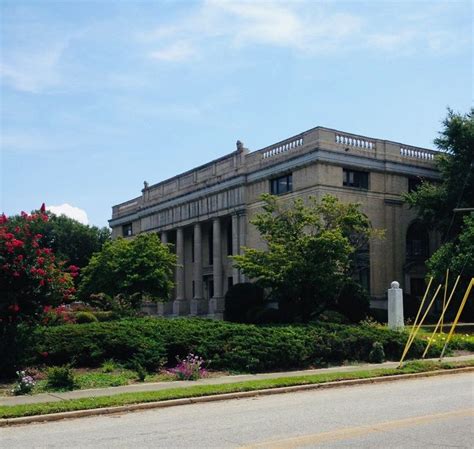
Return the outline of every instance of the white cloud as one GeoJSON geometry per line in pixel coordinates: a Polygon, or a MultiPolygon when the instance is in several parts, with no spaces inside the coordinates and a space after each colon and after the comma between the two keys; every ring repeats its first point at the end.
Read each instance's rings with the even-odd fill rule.
{"type": "Polygon", "coordinates": [[[6,84],[10,85],[18,90],[31,93],[38,93],[44,90],[55,86],[60,83],[59,63],[64,50],[67,46],[66,42],[53,45],[48,48],[21,49],[17,49],[9,54],[3,56],[3,61],[0,67],[0,76],[6,84]]]}
{"type": "Polygon", "coordinates": [[[436,51],[454,49],[451,42],[460,40],[460,33],[455,29],[449,29],[449,21],[445,23],[436,9],[424,8],[415,13],[410,10],[417,20],[409,20],[403,13],[391,14],[387,9],[371,6],[370,13],[354,10],[341,12],[338,4],[308,1],[289,2],[269,1],[262,2],[207,0],[196,8],[190,8],[188,14],[172,22],[163,24],[153,30],[140,33],[140,39],[148,44],[158,45],[160,49],[149,53],[150,57],[160,61],[187,62],[191,53],[194,57],[205,51],[210,51],[208,44],[223,45],[227,48],[238,48],[261,45],[291,49],[304,55],[312,55],[333,52],[342,52],[353,49],[363,50],[412,52],[419,51],[436,51]],[[437,32],[425,32],[428,26],[437,32]]]}
{"type": "Polygon", "coordinates": [[[185,61],[191,59],[196,52],[192,45],[188,42],[184,41],[177,41],[159,50],[150,53],[150,57],[153,59],[171,62],[176,62],[185,61]]]}
{"type": "Polygon", "coordinates": [[[47,206],[46,209],[50,211],[56,215],[64,215],[70,218],[74,219],[83,224],[88,225],[88,219],[86,211],[77,207],[71,205],[67,203],[63,204],[58,206],[47,206]]]}

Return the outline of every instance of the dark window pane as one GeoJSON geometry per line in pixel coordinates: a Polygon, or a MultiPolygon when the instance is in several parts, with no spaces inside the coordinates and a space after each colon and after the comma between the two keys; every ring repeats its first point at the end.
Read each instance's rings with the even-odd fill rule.
{"type": "Polygon", "coordinates": [[[271,194],[276,195],[287,193],[292,191],[292,175],[290,174],[291,175],[286,175],[281,177],[270,180],[270,190],[271,194]]]}
{"type": "Polygon", "coordinates": [[[131,236],[132,234],[132,225],[131,223],[122,226],[122,235],[125,237],[131,236]]]}
{"type": "Polygon", "coordinates": [[[369,175],[367,172],[363,172],[352,170],[343,169],[343,185],[346,186],[359,188],[368,189],[368,181],[369,175]]]}

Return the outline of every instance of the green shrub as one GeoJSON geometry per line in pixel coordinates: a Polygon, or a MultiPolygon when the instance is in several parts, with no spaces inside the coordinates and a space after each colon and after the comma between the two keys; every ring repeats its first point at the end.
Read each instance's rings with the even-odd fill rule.
{"type": "Polygon", "coordinates": [[[60,326],[49,328],[38,328],[36,332],[37,344],[37,354],[47,354],[46,358],[41,356],[40,360],[50,365],[59,365],[73,362],[78,366],[99,366],[106,360],[113,359],[118,362],[126,364],[138,357],[143,360],[143,365],[147,368],[154,369],[159,367],[165,354],[165,349],[160,339],[152,337],[151,333],[142,328],[142,319],[91,323],[79,325],[60,326]]]}
{"type": "Polygon", "coordinates": [[[242,323],[252,323],[255,314],[264,308],[264,298],[263,289],[262,289],[251,283],[240,283],[231,287],[227,292],[225,296],[225,314],[224,319],[227,321],[242,323]]]}
{"type": "Polygon", "coordinates": [[[327,310],[323,312],[318,316],[318,321],[321,321],[330,323],[343,324],[348,322],[348,318],[346,316],[339,312],[334,310],[327,310]]]}
{"type": "Polygon", "coordinates": [[[356,282],[352,280],[344,285],[337,299],[337,310],[353,323],[357,323],[364,319],[369,314],[370,300],[367,291],[356,282]]]}
{"type": "Polygon", "coordinates": [[[62,366],[57,366],[49,368],[46,375],[47,387],[53,389],[60,389],[71,390],[75,388],[76,382],[72,371],[70,365],[66,365],[62,366]]]}
{"type": "Polygon", "coordinates": [[[81,312],[76,312],[74,315],[76,323],[79,324],[95,322],[99,321],[98,320],[98,318],[93,314],[95,313],[84,311],[79,311],[81,312]]]}
{"type": "Polygon", "coordinates": [[[112,360],[107,360],[103,362],[101,368],[102,373],[112,373],[117,367],[116,363],[112,360]]]}
{"type": "Polygon", "coordinates": [[[102,322],[105,321],[111,321],[116,319],[119,318],[115,312],[111,311],[95,311],[94,314],[98,321],[102,322]]]}
{"type": "MultiPolygon", "coordinates": [[[[346,361],[369,361],[374,342],[380,342],[388,360],[399,360],[408,337],[407,332],[395,332],[374,324],[349,325],[321,322],[305,325],[269,325],[261,326],[193,318],[168,319],[146,318],[134,318],[117,321],[38,328],[34,334],[36,342],[26,348],[31,350],[23,355],[30,360],[29,365],[44,363],[51,366],[72,363],[78,366],[99,366],[110,359],[136,371],[139,364],[147,371],[155,370],[165,363],[171,368],[178,356],[181,360],[190,353],[197,354],[204,358],[209,369],[242,372],[256,372],[301,369],[342,363],[346,361]]],[[[416,338],[408,354],[408,358],[420,356],[427,342],[416,338]]],[[[439,355],[441,343],[435,343],[428,355],[439,355]]],[[[462,339],[457,345],[465,345],[462,339]]]]}
{"type": "Polygon", "coordinates": [[[385,354],[384,349],[382,343],[378,342],[374,342],[372,346],[372,349],[369,354],[369,362],[374,363],[383,363],[385,360],[385,354]]]}

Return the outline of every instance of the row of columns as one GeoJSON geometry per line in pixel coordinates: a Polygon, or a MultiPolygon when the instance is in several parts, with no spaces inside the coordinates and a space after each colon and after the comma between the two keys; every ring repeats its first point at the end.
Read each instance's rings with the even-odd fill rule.
{"type": "MultiPolygon", "coordinates": [[[[190,302],[185,298],[185,276],[184,227],[176,228],[176,245],[177,265],[175,274],[176,296],[172,306],[172,314],[178,316],[189,314],[195,316],[209,314],[207,315],[222,319],[225,305],[224,298],[224,273],[222,255],[222,245],[221,218],[214,218],[212,222],[213,238],[212,246],[213,258],[213,294],[208,303],[204,297],[203,284],[203,261],[202,238],[202,222],[194,223],[194,238],[192,243],[194,247],[193,280],[194,284],[194,295],[190,302]]],[[[232,255],[240,254],[240,247],[245,245],[246,237],[246,214],[235,214],[231,216],[232,223],[232,255]]],[[[234,284],[244,281],[238,269],[233,267],[232,274],[234,284]]],[[[168,232],[161,232],[161,239],[163,243],[168,243],[168,232]]]]}

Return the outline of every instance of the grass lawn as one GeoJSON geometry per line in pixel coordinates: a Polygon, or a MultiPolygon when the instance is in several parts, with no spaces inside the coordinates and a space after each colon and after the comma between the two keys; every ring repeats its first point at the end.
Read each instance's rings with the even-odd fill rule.
{"type": "MultiPolygon", "coordinates": [[[[88,369],[84,368],[76,369],[72,369],[75,381],[75,386],[74,390],[101,388],[119,386],[131,384],[139,382],[138,374],[135,371],[118,367],[111,370],[104,371],[102,368],[94,369],[88,369]]],[[[65,389],[57,388],[53,388],[48,385],[46,378],[46,370],[42,371],[38,369],[36,377],[38,379],[31,393],[34,394],[49,392],[68,391],[65,389]]],[[[175,380],[174,376],[163,371],[159,373],[150,373],[146,375],[144,382],[158,382],[175,380]]],[[[10,383],[5,383],[0,385],[0,396],[5,396],[10,395],[15,382],[10,383]]]]}
{"type": "MultiPolygon", "coordinates": [[[[119,386],[142,382],[163,382],[176,380],[174,375],[163,370],[155,373],[148,373],[143,381],[140,381],[139,377],[136,371],[123,368],[111,362],[107,362],[101,368],[93,369],[84,368],[72,369],[75,381],[75,390],[102,388],[119,386]]],[[[71,391],[63,388],[53,388],[48,385],[46,378],[46,369],[42,370],[36,370],[35,376],[37,382],[30,394],[50,392],[71,391]]],[[[0,384],[0,396],[11,396],[15,382],[0,384]]],[[[208,377],[222,376],[229,373],[223,372],[212,372],[208,372],[208,377]]]]}
{"type": "Polygon", "coordinates": [[[361,379],[392,375],[426,372],[442,369],[447,370],[460,367],[474,366],[474,360],[466,362],[408,362],[402,369],[392,368],[384,368],[373,370],[355,370],[351,372],[339,373],[331,373],[312,375],[240,382],[230,384],[193,386],[182,388],[172,388],[165,390],[150,392],[125,393],[111,396],[66,400],[66,401],[35,404],[29,404],[10,406],[0,406],[0,418],[10,418],[48,414],[60,412],[117,406],[182,398],[188,398],[226,393],[258,390],[297,385],[318,384],[333,381],[352,379],[361,379]]]}

